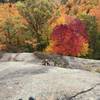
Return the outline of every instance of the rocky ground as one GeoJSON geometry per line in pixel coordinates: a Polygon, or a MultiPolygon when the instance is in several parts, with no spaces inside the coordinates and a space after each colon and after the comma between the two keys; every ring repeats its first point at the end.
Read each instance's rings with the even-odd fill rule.
{"type": "MultiPolygon", "coordinates": [[[[0,100],[17,100],[21,99],[24,100],[28,100],[30,96],[37,100],[100,100],[100,74],[93,71],[91,72],[83,70],[72,68],[74,69],[56,67],[52,66],[43,66],[39,61],[39,60],[34,57],[33,54],[24,53],[22,54],[5,54],[1,57],[0,62],[0,100]]],[[[98,68],[100,64],[100,61],[88,60],[76,58],[70,58],[66,57],[66,60],[69,62],[70,66],[77,66],[76,65],[76,61],[78,64],[78,66],[83,63],[83,65],[89,64],[89,67],[91,64],[95,64],[98,68]],[[75,65],[74,64],[75,61],[75,65]]]]}

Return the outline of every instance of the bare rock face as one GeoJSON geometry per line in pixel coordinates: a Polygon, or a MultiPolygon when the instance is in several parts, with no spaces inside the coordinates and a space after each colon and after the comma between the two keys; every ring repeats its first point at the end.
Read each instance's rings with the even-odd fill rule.
{"type": "Polygon", "coordinates": [[[33,53],[4,53],[6,54],[2,54],[2,56],[0,59],[0,100],[28,100],[29,98],[33,98],[36,100],[100,100],[100,73],[85,71],[81,69],[88,64],[89,66],[91,65],[99,67],[100,65],[100,61],[94,60],[84,59],[72,57],[63,57],[56,55],[48,55],[41,53],[31,54],[33,53]],[[69,65],[65,68],[55,67],[51,65],[52,66],[44,66],[39,62],[43,59],[49,59],[50,61],[54,61],[56,58],[57,62],[63,63],[61,62],[68,62],[69,65]]]}
{"type": "Polygon", "coordinates": [[[35,52],[33,53],[7,53],[1,54],[1,58],[0,59],[1,62],[6,61],[21,61],[26,62],[24,61],[31,62],[36,62],[36,60],[38,64],[39,63],[43,60],[46,59],[48,59],[48,60],[50,63],[50,65],[54,65],[54,62],[56,66],[65,67],[69,64],[68,63],[66,59],[62,56],[58,55],[48,54],[40,52],[35,52]]]}
{"type": "Polygon", "coordinates": [[[97,69],[99,68],[100,70],[100,60],[95,60],[85,59],[74,57],[64,56],[49,54],[39,52],[35,52],[33,53],[1,53],[0,56],[1,54],[0,58],[0,62],[12,61],[19,62],[30,62],[34,63],[41,64],[42,60],[47,59],[48,59],[49,62],[51,66],[54,66],[54,64],[58,67],[62,67],[66,68],[77,69],[87,70],[92,71],[90,70],[94,69],[92,70],[97,69]]]}
{"type": "Polygon", "coordinates": [[[16,61],[16,62],[18,61],[21,62],[19,61],[24,62],[33,62],[31,61],[35,62],[33,61],[37,59],[35,58],[33,53],[3,53],[2,55],[1,53],[0,62],[11,61],[16,61]]]}
{"type": "Polygon", "coordinates": [[[12,61],[8,61],[10,62],[0,62],[0,100],[18,100],[22,99],[23,100],[27,100],[31,97],[35,99],[36,100],[100,100],[100,75],[99,73],[91,72],[75,69],[68,69],[50,66],[44,66],[34,63],[25,62],[17,61],[18,62],[12,61]]]}

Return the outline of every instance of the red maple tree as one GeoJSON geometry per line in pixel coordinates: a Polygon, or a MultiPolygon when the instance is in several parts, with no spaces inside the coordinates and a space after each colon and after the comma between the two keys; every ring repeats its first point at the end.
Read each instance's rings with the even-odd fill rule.
{"type": "Polygon", "coordinates": [[[50,49],[50,52],[62,55],[78,56],[84,54],[86,54],[88,49],[88,48],[86,48],[87,50],[84,51],[84,49],[82,52],[82,48],[84,48],[84,46],[87,46],[83,44],[88,44],[88,37],[86,29],[84,23],[83,24],[80,20],[76,19],[72,21],[69,25],[65,24],[63,24],[59,25],[54,28],[52,33],[51,36],[52,45],[50,45],[47,49],[48,52],[50,49]]]}

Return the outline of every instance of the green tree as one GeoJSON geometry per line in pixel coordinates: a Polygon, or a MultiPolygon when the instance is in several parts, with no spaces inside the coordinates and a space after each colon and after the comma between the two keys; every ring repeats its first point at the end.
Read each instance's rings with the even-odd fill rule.
{"type": "Polygon", "coordinates": [[[90,46],[90,50],[89,57],[90,58],[100,59],[100,52],[99,54],[100,50],[100,34],[97,30],[97,24],[95,16],[91,16],[88,14],[82,14],[78,17],[82,20],[84,21],[82,22],[86,22],[85,23],[87,27],[86,27],[89,34],[89,40],[90,44],[89,42],[90,46]]]}
{"type": "Polygon", "coordinates": [[[50,29],[48,23],[48,21],[52,16],[54,4],[53,0],[52,1],[50,0],[25,0],[25,1],[21,3],[22,2],[18,2],[17,5],[18,8],[21,15],[24,16],[25,20],[26,19],[28,23],[28,28],[31,33],[32,33],[32,37],[35,38],[36,38],[37,42],[37,44],[35,50],[37,50],[41,51],[48,45],[49,41],[50,29]]]}

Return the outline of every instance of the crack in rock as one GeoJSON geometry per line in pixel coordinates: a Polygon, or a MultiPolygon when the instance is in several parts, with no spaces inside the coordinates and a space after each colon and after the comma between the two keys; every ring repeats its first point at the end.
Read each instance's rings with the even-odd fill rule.
{"type": "Polygon", "coordinates": [[[100,85],[100,83],[97,83],[97,84],[90,88],[86,90],[78,92],[78,93],[70,97],[68,100],[74,100],[72,99],[80,95],[88,92],[94,89],[96,86],[100,85]]]}

